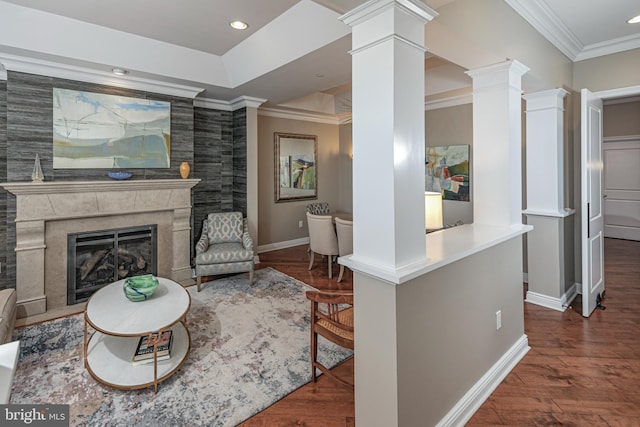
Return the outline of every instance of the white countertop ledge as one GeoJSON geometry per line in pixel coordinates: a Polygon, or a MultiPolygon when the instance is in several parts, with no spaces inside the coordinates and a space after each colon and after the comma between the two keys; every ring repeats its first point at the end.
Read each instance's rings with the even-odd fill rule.
{"type": "Polygon", "coordinates": [[[340,257],[338,261],[352,270],[390,283],[394,285],[399,285],[452,263],[514,238],[518,237],[532,230],[532,226],[523,224],[510,227],[506,227],[472,224],[467,224],[426,234],[426,260],[396,269],[380,268],[380,261],[364,259],[356,254],[340,257]]]}

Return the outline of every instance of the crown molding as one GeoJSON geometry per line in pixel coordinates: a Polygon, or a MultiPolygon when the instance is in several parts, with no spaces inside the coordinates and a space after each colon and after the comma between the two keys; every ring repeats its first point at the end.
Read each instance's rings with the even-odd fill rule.
{"type": "Polygon", "coordinates": [[[542,0],[504,0],[510,6],[530,24],[542,35],[565,55],[574,62],[584,47],[574,33],[566,27],[566,26],[548,6],[542,0]]]}
{"type": "Polygon", "coordinates": [[[593,44],[585,46],[583,50],[579,53],[577,55],[574,61],[580,61],[597,57],[616,53],[634,49],[640,48],[640,34],[637,34],[615,39],[600,43],[593,44]]]}
{"type": "Polygon", "coordinates": [[[319,123],[341,125],[339,116],[333,116],[317,114],[307,112],[287,110],[271,107],[263,108],[258,109],[258,115],[262,116],[289,119],[294,120],[299,120],[319,123]]]}
{"type": "Polygon", "coordinates": [[[574,62],[575,62],[634,49],[640,48],[640,34],[632,35],[589,45],[583,45],[575,35],[542,0],[504,0],[510,6],[542,35],[565,55],[574,62]]]}
{"type": "Polygon", "coordinates": [[[266,99],[259,98],[247,96],[241,96],[230,101],[231,106],[234,111],[241,108],[258,108],[268,100],[266,99]]]}
{"type": "Polygon", "coordinates": [[[344,14],[337,19],[352,27],[372,18],[394,7],[399,9],[417,18],[422,20],[426,23],[429,22],[440,14],[431,8],[424,3],[414,0],[373,0],[363,4],[344,14]]]}
{"type": "Polygon", "coordinates": [[[427,111],[456,106],[462,105],[469,104],[473,103],[473,93],[468,93],[466,94],[452,96],[440,99],[425,101],[425,111],[427,111]]]}
{"type": "Polygon", "coordinates": [[[229,101],[220,100],[208,98],[198,98],[194,99],[194,106],[196,107],[203,108],[226,111],[234,111],[241,108],[257,108],[268,100],[264,99],[246,96],[242,96],[229,101]]]}
{"type": "Polygon", "coordinates": [[[58,78],[132,89],[186,98],[195,98],[198,93],[202,92],[204,88],[194,87],[141,78],[128,75],[124,76],[116,76],[109,72],[30,58],[6,54],[0,54],[0,62],[6,71],[14,71],[32,74],[43,75],[58,78]]]}
{"type": "Polygon", "coordinates": [[[227,101],[220,100],[208,98],[194,98],[194,107],[204,108],[209,109],[227,111],[233,111],[232,109],[231,102],[227,101]]]}

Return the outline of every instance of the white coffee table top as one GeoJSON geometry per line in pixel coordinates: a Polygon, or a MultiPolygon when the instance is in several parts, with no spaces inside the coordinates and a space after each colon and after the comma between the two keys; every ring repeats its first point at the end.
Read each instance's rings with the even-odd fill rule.
{"type": "Polygon", "coordinates": [[[87,304],[85,313],[86,319],[96,330],[113,335],[126,336],[139,336],[169,327],[185,316],[190,306],[190,295],[184,287],[169,279],[158,277],[159,285],[156,291],[147,301],[133,302],[126,298],[123,291],[124,280],[117,281],[100,289],[92,295],[87,304]]]}

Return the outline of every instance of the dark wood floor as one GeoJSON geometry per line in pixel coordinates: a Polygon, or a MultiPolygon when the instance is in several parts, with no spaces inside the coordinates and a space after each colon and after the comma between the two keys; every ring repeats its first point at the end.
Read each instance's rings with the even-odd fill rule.
{"type": "MultiPolygon", "coordinates": [[[[605,253],[606,297],[603,303],[607,310],[596,310],[589,319],[581,317],[579,301],[574,301],[572,308],[562,313],[530,304],[524,303],[525,327],[531,350],[469,421],[468,426],[506,425],[511,426],[543,426],[556,425],[579,426],[640,426],[640,242],[605,239],[605,253]]],[[[355,426],[353,393],[349,389],[334,383],[328,378],[320,377],[317,384],[310,383],[243,423],[243,427],[264,426],[355,426]]],[[[301,246],[262,254],[260,268],[269,266],[320,289],[352,289],[352,274],[346,271],[344,283],[340,286],[326,277],[326,264],[319,264],[311,271],[307,271],[306,247],[301,246]]],[[[338,367],[341,375],[353,375],[353,359],[338,367]]]]}
{"type": "MultiPolygon", "coordinates": [[[[351,388],[339,384],[322,374],[316,383],[309,383],[255,416],[241,424],[242,427],[276,427],[295,426],[316,427],[355,426],[354,392],[351,388]]],[[[353,287],[353,279],[351,271],[346,269],[341,283],[337,283],[339,268],[335,266],[333,272],[333,279],[329,279],[326,262],[316,255],[313,270],[308,271],[309,258],[306,251],[307,245],[260,254],[260,263],[256,268],[271,267],[312,286],[321,290],[343,289],[350,291],[353,287]]],[[[349,359],[334,370],[339,377],[353,380],[353,359],[349,359]]]]}

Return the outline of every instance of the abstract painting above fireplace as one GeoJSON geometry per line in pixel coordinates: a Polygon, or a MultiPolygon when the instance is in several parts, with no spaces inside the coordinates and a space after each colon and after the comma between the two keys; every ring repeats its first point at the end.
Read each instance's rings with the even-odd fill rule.
{"type": "Polygon", "coordinates": [[[53,88],[53,169],[124,168],[170,168],[170,140],[171,104],[167,102],[65,89],[53,88]]]}

